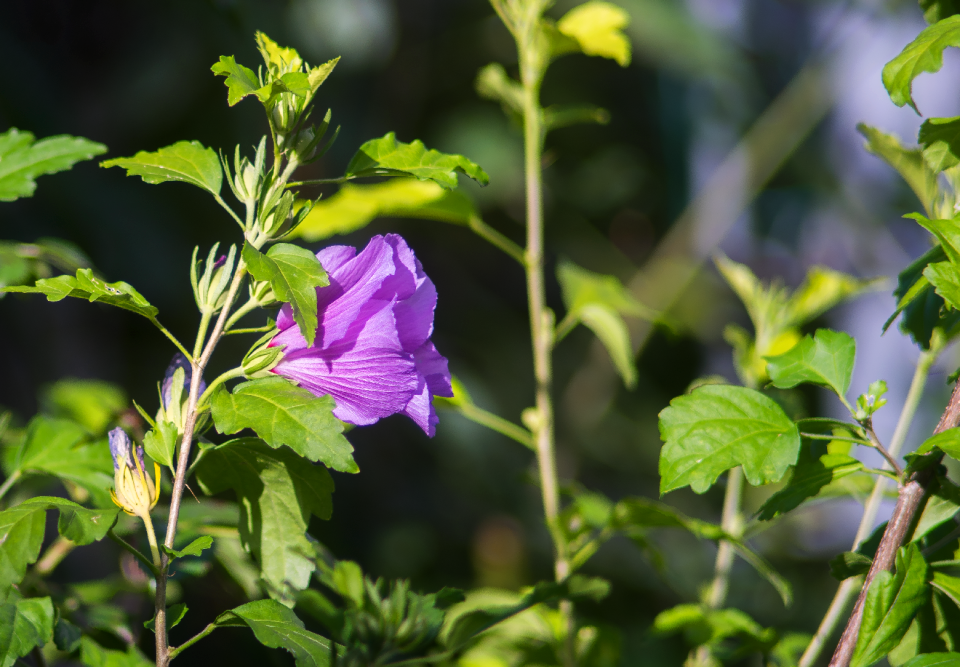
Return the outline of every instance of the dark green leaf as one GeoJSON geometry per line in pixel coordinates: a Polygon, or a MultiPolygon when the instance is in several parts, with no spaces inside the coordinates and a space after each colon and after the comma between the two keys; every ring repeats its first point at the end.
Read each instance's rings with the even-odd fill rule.
{"type": "Polygon", "coordinates": [[[461,155],[444,154],[432,149],[428,150],[420,140],[408,144],[397,142],[394,133],[389,133],[382,138],[369,141],[362,145],[349,163],[345,175],[349,177],[364,175],[403,173],[415,176],[421,180],[431,180],[448,189],[457,188],[457,172],[462,173],[483,185],[489,183],[489,177],[480,166],[461,155]]]}
{"type": "Polygon", "coordinates": [[[102,162],[101,167],[111,167],[118,166],[127,170],[127,176],[141,176],[146,183],[155,184],[171,181],[182,181],[204,189],[215,195],[219,195],[222,182],[222,171],[220,161],[215,151],[205,147],[197,141],[181,141],[153,152],[142,151],[129,158],[118,158],[102,162]]]}
{"type": "Polygon", "coordinates": [[[257,95],[261,87],[258,79],[255,73],[247,67],[236,63],[234,56],[221,56],[218,62],[211,67],[211,71],[217,75],[222,75],[226,77],[224,83],[228,88],[228,106],[233,106],[246,96],[253,94],[257,95]]]}
{"type": "Polygon", "coordinates": [[[767,369],[774,386],[781,388],[790,388],[805,382],[822,385],[832,389],[841,397],[845,396],[849,388],[853,370],[856,347],[854,339],[847,334],[826,329],[818,329],[814,337],[806,336],[785,354],[766,358],[768,364],[767,369]]]}
{"type": "Polygon", "coordinates": [[[48,474],[75,483],[90,492],[100,505],[110,505],[108,490],[113,485],[113,466],[107,442],[103,440],[90,441],[87,431],[74,422],[46,417],[41,415],[32,420],[13,461],[13,470],[25,474],[48,474]]]}
{"type": "Polygon", "coordinates": [[[268,444],[274,447],[285,445],[312,461],[317,461],[341,472],[355,472],[359,470],[352,456],[353,448],[343,434],[343,423],[333,416],[334,401],[330,396],[318,397],[278,376],[241,383],[231,393],[224,389],[217,390],[212,399],[212,416],[220,433],[233,434],[250,427],[268,444]]]}
{"type": "Polygon", "coordinates": [[[119,509],[91,510],[65,499],[50,497],[35,497],[0,513],[0,591],[20,581],[24,576],[27,566],[37,560],[44,536],[45,511],[55,509],[60,511],[58,526],[61,535],[82,546],[102,539],[116,520],[119,509]]]}
{"type": "Polygon", "coordinates": [[[293,311],[294,318],[308,346],[313,346],[318,324],[316,288],[329,285],[329,278],[314,253],[306,249],[290,244],[277,244],[270,248],[265,256],[248,244],[244,244],[242,254],[243,260],[247,263],[248,269],[256,279],[270,283],[278,300],[290,304],[293,311]]]}
{"type": "Polygon", "coordinates": [[[937,478],[936,483],[925,504],[912,536],[912,541],[920,540],[936,528],[954,517],[960,510],[960,489],[944,476],[937,478]]]}
{"type": "Polygon", "coordinates": [[[933,653],[916,656],[903,665],[903,667],[960,667],[960,653],[933,653]]]}
{"type": "Polygon", "coordinates": [[[933,215],[938,192],[937,178],[936,174],[925,161],[919,148],[909,148],[903,145],[895,135],[887,134],[862,123],[857,126],[858,131],[867,139],[865,147],[869,152],[881,158],[896,170],[904,179],[919,199],[928,215],[933,215]]]}
{"type": "Polygon", "coordinates": [[[829,564],[831,575],[838,580],[842,581],[848,578],[861,575],[866,574],[872,564],[872,559],[856,552],[842,552],[834,558],[830,560],[829,564]]]}
{"type": "Polygon", "coordinates": [[[34,287],[25,286],[5,287],[0,292],[39,293],[46,295],[49,302],[57,302],[67,297],[83,298],[91,302],[97,301],[125,309],[143,316],[154,321],[158,312],[135,288],[124,282],[107,283],[94,276],[91,269],[79,269],[75,277],[64,275],[53,278],[39,280],[34,287]]]}
{"type": "Polygon", "coordinates": [[[960,163],[960,120],[960,116],[950,118],[931,118],[924,121],[919,132],[918,141],[923,147],[923,157],[932,170],[937,173],[954,166],[960,163]]]}
{"type": "Polygon", "coordinates": [[[948,17],[956,14],[960,14],[960,1],[956,0],[919,0],[919,4],[924,13],[924,17],[928,24],[932,24],[936,23],[948,17]]]}
{"type": "Polygon", "coordinates": [[[933,73],[939,71],[943,63],[943,52],[945,48],[960,45],[960,16],[951,16],[926,28],[895,58],[885,65],[882,74],[883,82],[892,101],[899,107],[908,104],[919,113],[912,97],[912,84],[914,79],[922,73],[927,72],[933,73]]]}
{"type": "Polygon", "coordinates": [[[915,614],[925,601],[929,590],[927,582],[928,567],[916,543],[900,548],[897,555],[896,574],[884,571],[877,574],[867,592],[860,632],[850,667],[869,667],[898,645],[912,622],[915,614]]]}
{"type": "Polygon", "coordinates": [[[302,223],[293,230],[290,236],[301,237],[308,241],[322,240],[338,234],[346,234],[361,229],[378,217],[392,217],[417,218],[466,225],[478,215],[472,201],[462,193],[448,190],[432,181],[423,181],[413,178],[398,178],[381,183],[366,185],[345,184],[334,196],[318,201],[302,223]]]}
{"type": "Polygon", "coordinates": [[[64,135],[45,138],[35,143],[35,136],[28,132],[22,132],[15,128],[11,128],[0,135],[0,201],[13,201],[20,197],[29,197],[34,193],[36,186],[35,180],[38,176],[55,173],[69,169],[77,162],[87,160],[106,151],[106,146],[86,139],[64,135]]]}
{"type": "Polygon", "coordinates": [[[956,222],[952,220],[929,219],[918,213],[904,215],[905,218],[913,219],[930,232],[935,235],[950,263],[960,264],[960,231],[958,231],[956,222]]]}
{"type": "Polygon", "coordinates": [[[741,465],[749,482],[756,486],[778,481],[797,460],[800,438],[796,426],[773,400],[754,390],[732,386],[711,385],[698,388],[690,394],[675,398],[669,407],[660,413],[660,434],[664,444],[660,456],[661,494],[688,485],[697,493],[704,493],[725,470],[741,465]]]}
{"type": "Polygon", "coordinates": [[[145,658],[132,643],[125,652],[105,649],[85,635],[81,640],[81,662],[88,667],[153,667],[153,663],[145,658]]]}
{"type": "Polygon", "coordinates": [[[761,507],[758,513],[759,520],[767,521],[793,510],[806,500],[817,496],[825,486],[863,469],[862,463],[846,454],[825,452],[825,447],[820,446],[821,440],[803,449],[787,485],[769,498],[761,507]]]}
{"type": "Polygon", "coordinates": [[[947,256],[941,246],[937,245],[909,265],[898,277],[898,288],[893,292],[898,301],[897,309],[884,325],[884,331],[902,311],[903,314],[899,328],[905,333],[909,333],[915,342],[924,349],[928,349],[934,328],[941,327],[948,332],[960,319],[960,312],[954,311],[944,312],[944,301],[933,289],[923,274],[928,265],[946,260],[947,256]]]}
{"type": "Polygon", "coordinates": [[[70,653],[76,650],[80,645],[82,633],[80,629],[72,623],[61,617],[57,620],[54,628],[53,637],[55,644],[59,650],[70,653]]]}
{"type": "Polygon", "coordinates": [[[331,515],[333,482],[325,468],[309,463],[286,448],[272,449],[258,440],[248,438],[231,441],[208,451],[197,467],[197,476],[204,493],[213,494],[231,489],[235,492],[241,508],[239,527],[241,541],[259,562],[262,577],[272,596],[291,601],[293,592],[305,589],[315,568],[313,547],[306,534],[311,514],[327,520],[331,515]]]}
{"type": "Polygon", "coordinates": [[[174,558],[182,558],[186,556],[201,556],[203,551],[210,548],[213,544],[213,538],[209,536],[201,536],[192,541],[189,545],[181,550],[176,550],[163,546],[163,551],[174,558]]]}
{"type": "Polygon", "coordinates": [[[956,265],[949,262],[930,263],[923,271],[923,275],[930,283],[938,295],[951,307],[956,310],[960,310],[960,274],[956,265]]]}
{"type": "MultiPolygon", "coordinates": [[[[167,608],[166,622],[168,631],[172,628],[179,624],[188,611],[188,607],[183,603],[178,603],[167,608]]],[[[144,622],[143,627],[155,633],[156,621],[155,617],[144,622]]]]}
{"type": "Polygon", "coordinates": [[[21,599],[0,604],[0,667],[11,667],[21,658],[25,656],[35,647],[42,647],[53,638],[54,620],[54,610],[50,597],[40,598],[21,599]]]}
{"type": "Polygon", "coordinates": [[[221,627],[238,627],[247,626],[252,630],[258,641],[271,648],[284,648],[294,656],[297,667],[325,667],[331,663],[331,645],[328,639],[305,630],[303,622],[291,610],[272,600],[261,600],[248,603],[219,615],[214,623],[221,627]]]}

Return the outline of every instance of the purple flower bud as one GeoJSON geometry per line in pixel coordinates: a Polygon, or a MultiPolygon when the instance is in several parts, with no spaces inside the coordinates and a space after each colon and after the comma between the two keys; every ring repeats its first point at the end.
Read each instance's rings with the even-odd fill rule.
{"type": "MultiPolygon", "coordinates": [[[[176,371],[181,368],[184,370],[185,377],[184,382],[184,389],[185,395],[189,390],[192,378],[192,365],[182,353],[177,352],[172,359],[165,373],[164,379],[161,387],[164,408],[168,410],[171,399],[173,377],[176,371]]],[[[205,382],[201,379],[199,390],[201,395],[206,388],[205,382]]]]}
{"type": "Polygon", "coordinates": [[[133,447],[133,443],[127,433],[122,428],[118,427],[112,430],[108,435],[110,448],[115,472],[119,469],[121,462],[126,465],[129,469],[134,470],[135,466],[133,458],[133,451],[135,450],[140,463],[141,469],[145,469],[144,456],[144,452],[142,446],[133,447]]]}
{"type": "Polygon", "coordinates": [[[329,286],[317,289],[319,325],[314,345],[309,347],[294,322],[289,305],[282,306],[277,322],[280,333],[271,340],[270,346],[285,345],[284,356],[273,372],[291,379],[318,396],[330,394],[337,404],[333,414],[347,423],[366,426],[394,413],[403,413],[415,421],[429,436],[433,436],[438,419],[433,404],[433,396],[453,397],[447,361],[436,349],[431,340],[437,295],[435,287],[402,237],[392,234],[373,237],[361,253],[348,246],[330,246],[316,254],[331,280],[329,286]]]}
{"type": "MultiPolygon", "coordinates": [[[[215,270],[221,267],[226,263],[227,257],[226,255],[221,255],[215,262],[213,268],[215,270]]],[[[179,355],[182,356],[182,353],[179,355]]]]}

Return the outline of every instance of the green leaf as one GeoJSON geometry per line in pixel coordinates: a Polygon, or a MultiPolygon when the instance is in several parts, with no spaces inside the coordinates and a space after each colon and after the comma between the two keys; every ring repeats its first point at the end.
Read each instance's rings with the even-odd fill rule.
{"type": "Polygon", "coordinates": [[[88,667],[152,667],[154,663],[146,659],[132,643],[125,652],[121,651],[104,649],[91,638],[84,636],[81,640],[81,662],[88,667]]]}
{"type": "Polygon", "coordinates": [[[509,76],[503,66],[499,63],[491,63],[481,69],[478,74],[475,83],[476,92],[484,98],[500,102],[506,112],[520,117],[523,111],[523,89],[521,84],[509,76]]]}
{"type": "Polygon", "coordinates": [[[867,592],[859,636],[850,667],[869,667],[898,645],[911,624],[916,613],[926,600],[929,589],[927,582],[928,566],[916,544],[912,543],[897,552],[896,574],[884,571],[877,574],[867,592]]]}
{"type": "Polygon", "coordinates": [[[840,303],[868,291],[877,289],[886,278],[862,279],[821,266],[814,266],[809,269],[803,282],[787,300],[784,313],[785,325],[798,327],[808,323],[840,303]]]}
{"type": "Polygon", "coordinates": [[[211,71],[216,75],[223,75],[227,78],[223,81],[228,88],[228,106],[233,106],[245,97],[252,94],[256,95],[261,88],[260,83],[255,73],[246,67],[235,62],[235,56],[221,56],[218,62],[211,67],[211,71]]]}
{"type": "Polygon", "coordinates": [[[960,489],[945,477],[938,477],[935,485],[927,499],[912,535],[912,541],[920,540],[936,528],[956,516],[960,509],[960,489]]]}
{"type": "Polygon", "coordinates": [[[771,520],[788,512],[801,505],[807,499],[816,497],[827,485],[863,469],[862,463],[846,454],[840,453],[828,453],[825,441],[808,441],[808,446],[802,449],[789,481],[786,486],[768,498],[758,511],[758,519],[762,521],[771,520]]]}
{"type": "MultiPolygon", "coordinates": [[[[178,603],[167,608],[167,631],[179,624],[188,611],[188,607],[183,603],[178,603]]],[[[145,628],[155,633],[156,621],[155,616],[142,624],[145,628]]]]}
{"type": "Polygon", "coordinates": [[[915,453],[921,455],[931,452],[934,448],[938,448],[949,456],[956,459],[960,459],[960,427],[955,427],[946,430],[931,437],[924,441],[917,449],[915,453]]]}
{"type": "Polygon", "coordinates": [[[924,13],[924,18],[928,24],[933,24],[955,14],[960,14],[960,1],[956,0],[919,0],[919,4],[924,13]]]}
{"type": "Polygon", "coordinates": [[[808,335],[783,355],[765,357],[768,363],[768,372],[775,387],[786,389],[805,382],[822,385],[830,388],[843,399],[849,388],[853,370],[856,348],[855,340],[846,333],[833,331],[826,329],[818,329],[813,337],[808,335]]]}
{"type": "Polygon", "coordinates": [[[575,40],[584,54],[592,56],[598,56],[614,60],[623,67],[629,65],[631,58],[631,43],[622,30],[630,23],[630,17],[621,7],[601,0],[591,0],[572,9],[558,21],[557,28],[560,33],[575,40]]]}
{"type": "Polygon", "coordinates": [[[115,306],[136,313],[154,321],[158,312],[135,288],[124,282],[107,283],[94,276],[92,269],[79,269],[75,277],[64,275],[53,278],[39,280],[34,287],[25,286],[7,287],[0,290],[4,292],[31,293],[40,293],[46,295],[49,302],[57,302],[69,296],[86,299],[90,302],[99,302],[115,306]]]}
{"type": "Polygon", "coordinates": [[[118,158],[102,162],[101,166],[107,168],[117,166],[127,169],[127,176],[141,176],[146,183],[155,184],[171,181],[179,181],[186,182],[206,190],[218,197],[222,182],[222,171],[220,161],[215,151],[205,147],[197,141],[181,141],[153,152],[142,151],[129,158],[118,158]]]}
{"type": "Polygon", "coordinates": [[[564,321],[574,325],[579,321],[592,330],[606,347],[627,387],[635,386],[637,377],[632,346],[626,324],[620,314],[642,317],[653,320],[657,315],[637,301],[626,287],[616,277],[596,273],[586,270],[565,259],[558,264],[557,276],[568,313],[564,321]]]}
{"type": "Polygon", "coordinates": [[[924,159],[921,149],[905,147],[895,135],[884,133],[877,129],[862,123],[857,125],[858,131],[867,139],[865,146],[867,151],[881,158],[897,171],[915,193],[928,215],[933,215],[938,194],[937,175],[924,159]]]}
{"type": "Polygon", "coordinates": [[[90,441],[88,432],[75,422],[46,417],[41,415],[31,421],[13,461],[13,471],[23,474],[48,474],[75,483],[90,492],[99,504],[111,506],[108,490],[113,485],[113,466],[108,444],[105,440],[90,441]]]}
{"type": "Polygon", "coordinates": [[[857,552],[843,552],[830,560],[829,564],[831,575],[838,580],[842,581],[848,578],[865,574],[867,573],[872,564],[872,559],[857,552]]]}
{"type": "Polygon", "coordinates": [[[960,230],[957,229],[957,222],[952,220],[932,220],[916,213],[906,215],[903,217],[912,219],[916,221],[922,226],[936,236],[949,262],[956,264],[960,264],[960,230]]]}
{"type": "Polygon", "coordinates": [[[94,435],[103,435],[129,405],[128,397],[121,387],[108,382],[93,380],[65,379],[57,382],[44,390],[41,400],[44,411],[55,417],[63,417],[71,419],[81,425],[94,435]]]}
{"type": "Polygon", "coordinates": [[[58,528],[61,535],[80,545],[85,545],[102,539],[113,524],[119,512],[117,508],[98,510],[91,510],[65,499],[43,496],[32,498],[0,513],[0,592],[22,580],[28,566],[37,560],[43,541],[46,511],[57,509],[60,513],[58,528]]]}
{"type": "Polygon", "coordinates": [[[899,327],[904,333],[908,333],[921,348],[929,349],[933,330],[939,326],[948,332],[960,319],[960,312],[955,310],[945,311],[943,298],[935,292],[924,274],[928,265],[946,260],[947,256],[942,246],[937,245],[913,262],[899,274],[897,288],[893,295],[899,300],[897,309],[884,325],[884,332],[902,311],[903,315],[899,327]]]}
{"type": "Polygon", "coordinates": [[[90,159],[107,151],[106,146],[86,139],[64,135],[45,138],[36,142],[33,134],[11,128],[0,135],[0,201],[12,201],[22,197],[32,196],[36,187],[35,179],[39,176],[63,171],[71,168],[75,163],[90,159]]]}
{"type": "Polygon", "coordinates": [[[202,489],[206,494],[214,494],[233,489],[241,508],[239,527],[241,541],[258,561],[263,579],[271,596],[292,603],[293,592],[305,589],[315,568],[314,549],[306,534],[311,514],[328,520],[332,511],[333,481],[325,468],[311,464],[286,448],[272,449],[257,439],[243,438],[209,449],[197,467],[197,476],[202,489]]]}
{"type": "Polygon", "coordinates": [[[457,172],[462,173],[483,185],[488,185],[489,177],[480,166],[461,155],[445,154],[435,150],[428,150],[420,140],[407,144],[396,141],[395,134],[391,132],[379,139],[371,140],[363,144],[348,165],[345,176],[354,177],[362,175],[391,174],[410,174],[421,180],[431,180],[448,189],[457,188],[457,172]]]}
{"type": "Polygon", "coordinates": [[[355,472],[359,470],[352,456],[353,448],[343,434],[343,423],[333,416],[334,400],[329,396],[317,397],[305,389],[298,387],[281,377],[277,376],[245,382],[235,387],[232,393],[223,388],[217,390],[211,400],[213,418],[218,431],[225,434],[234,434],[245,428],[252,428],[268,445],[277,448],[285,444],[302,456],[342,472],[355,472]]]}
{"type": "Polygon", "coordinates": [[[929,654],[919,655],[906,662],[903,667],[960,667],[960,653],[931,653],[929,654]]]}
{"type": "Polygon", "coordinates": [[[54,627],[53,638],[55,644],[59,650],[70,653],[76,650],[80,645],[82,633],[79,628],[62,617],[58,618],[54,627]]]}
{"type": "Polygon", "coordinates": [[[203,551],[210,548],[213,543],[213,538],[209,536],[201,536],[192,541],[189,545],[181,550],[170,549],[165,546],[162,547],[163,551],[174,558],[182,558],[188,556],[201,556],[203,551]]]}
{"type": "Polygon", "coordinates": [[[695,645],[715,645],[724,640],[739,636],[761,645],[769,650],[776,641],[776,633],[771,629],[765,629],[746,614],[736,609],[711,610],[697,604],[682,604],[659,613],[653,624],[654,632],[659,635],[667,635],[683,630],[688,640],[695,645]]]}
{"type": "Polygon", "coordinates": [[[937,262],[926,266],[922,274],[930,283],[938,295],[943,298],[946,303],[955,310],[960,309],[960,273],[957,266],[949,262],[937,262]]]}
{"type": "Polygon", "coordinates": [[[757,391],[740,387],[717,385],[699,387],[690,394],[675,398],[660,415],[660,434],[664,444],[660,455],[661,494],[688,485],[697,493],[704,493],[723,471],[741,465],[749,482],[756,486],[778,481],[797,460],[800,442],[798,429],[776,402],[757,391]]]}
{"type": "Polygon", "coordinates": [[[251,629],[259,642],[270,648],[284,648],[295,657],[297,667],[325,667],[331,663],[331,645],[329,640],[321,636],[305,630],[304,625],[294,612],[273,600],[261,600],[251,602],[224,613],[217,617],[215,624],[219,627],[238,627],[246,626],[251,629]]]}
{"type": "Polygon", "coordinates": [[[325,239],[338,234],[347,234],[363,228],[379,217],[417,218],[466,225],[478,215],[472,201],[464,194],[446,189],[432,181],[422,181],[412,178],[400,178],[376,184],[366,185],[345,184],[335,195],[317,202],[300,225],[291,232],[292,237],[301,237],[311,242],[325,239]]]}
{"type": "Polygon", "coordinates": [[[951,46],[960,46],[960,16],[951,16],[924,29],[899,55],[884,66],[882,74],[883,83],[891,99],[897,107],[901,107],[908,104],[919,113],[912,97],[912,83],[916,77],[925,72],[935,73],[942,67],[944,49],[951,46]]]}
{"type": "Polygon", "coordinates": [[[953,117],[949,118],[931,118],[924,121],[919,131],[918,141],[923,147],[923,157],[932,170],[937,173],[957,165],[960,161],[960,117],[953,117]]]}
{"type": "Polygon", "coordinates": [[[272,246],[265,255],[260,253],[246,242],[241,253],[250,273],[258,280],[269,282],[278,300],[291,305],[294,318],[309,347],[313,345],[318,325],[317,300],[316,288],[329,285],[329,280],[325,271],[314,253],[309,250],[290,244],[283,243],[272,246]]]}
{"type": "Polygon", "coordinates": [[[174,455],[180,434],[177,424],[162,419],[156,426],[144,435],[143,446],[146,454],[155,461],[168,468],[172,468],[174,455]]]}
{"type": "Polygon", "coordinates": [[[0,605],[0,667],[12,667],[21,658],[25,656],[35,647],[42,647],[53,638],[54,621],[55,615],[50,597],[16,600],[0,605]]]}

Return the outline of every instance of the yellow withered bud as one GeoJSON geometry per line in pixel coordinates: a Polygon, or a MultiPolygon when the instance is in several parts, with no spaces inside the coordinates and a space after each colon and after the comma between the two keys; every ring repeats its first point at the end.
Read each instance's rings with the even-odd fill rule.
{"type": "Polygon", "coordinates": [[[115,487],[111,492],[112,501],[128,514],[139,517],[148,522],[150,510],[156,505],[159,498],[159,484],[160,466],[154,462],[154,475],[152,480],[146,473],[142,446],[134,447],[127,433],[118,427],[109,433],[109,442],[115,470],[115,487]]]}

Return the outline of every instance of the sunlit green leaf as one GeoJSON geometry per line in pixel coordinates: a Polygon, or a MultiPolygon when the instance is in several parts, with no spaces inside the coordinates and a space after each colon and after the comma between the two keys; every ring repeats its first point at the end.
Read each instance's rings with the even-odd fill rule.
{"type": "Polygon", "coordinates": [[[960,230],[955,220],[945,220],[929,219],[916,213],[903,216],[916,221],[935,236],[939,242],[947,258],[951,263],[960,264],[960,230]]]}
{"type": "Polygon", "coordinates": [[[210,548],[213,544],[213,538],[209,536],[201,536],[192,541],[189,545],[180,550],[171,549],[164,546],[162,550],[173,558],[182,558],[188,556],[201,556],[203,551],[210,548]]]}
{"type": "Polygon", "coordinates": [[[146,659],[132,643],[126,651],[110,650],[102,647],[89,637],[84,636],[81,641],[81,662],[88,667],[152,667],[154,663],[146,659]]]}
{"type": "Polygon", "coordinates": [[[462,173],[483,185],[489,183],[489,177],[480,166],[461,155],[445,154],[432,149],[428,150],[420,140],[408,144],[397,141],[394,133],[391,132],[381,138],[368,141],[363,144],[351,160],[346,170],[346,176],[386,174],[410,174],[421,180],[431,180],[448,189],[457,188],[457,172],[462,173]]]}
{"type": "Polygon", "coordinates": [[[960,459],[960,427],[953,427],[932,436],[923,442],[917,449],[915,453],[920,455],[925,454],[931,451],[935,448],[938,448],[953,458],[960,459]]]}
{"type": "Polygon", "coordinates": [[[925,72],[935,73],[942,67],[944,49],[951,46],[960,46],[960,16],[951,16],[926,28],[895,58],[885,65],[882,74],[883,82],[892,101],[899,107],[908,104],[919,113],[912,97],[912,83],[916,77],[925,72]]]}
{"type": "Polygon", "coordinates": [[[325,667],[331,664],[331,645],[329,639],[305,630],[303,623],[294,612],[274,600],[261,600],[246,604],[219,615],[214,623],[219,627],[230,627],[245,626],[251,629],[259,642],[271,648],[284,648],[295,657],[297,667],[325,667]]]}
{"type": "Polygon", "coordinates": [[[219,195],[222,182],[222,171],[220,161],[215,151],[205,147],[197,141],[181,141],[153,152],[141,151],[132,157],[107,160],[101,163],[102,168],[118,166],[127,170],[127,176],[141,176],[146,183],[155,184],[171,181],[182,181],[204,189],[215,195],[219,195]]]}
{"type": "Polygon", "coordinates": [[[37,560],[44,536],[45,514],[47,510],[60,510],[58,526],[61,535],[81,546],[103,539],[115,520],[118,512],[117,508],[98,510],[91,510],[65,499],[49,497],[35,497],[0,513],[0,592],[21,580],[28,566],[37,560]]]}
{"type": "Polygon", "coordinates": [[[155,427],[145,434],[142,443],[146,454],[152,459],[163,466],[172,467],[174,455],[180,434],[177,424],[166,420],[160,420],[155,427]]]}
{"type": "Polygon", "coordinates": [[[52,640],[55,614],[51,598],[39,598],[21,599],[0,604],[0,667],[12,667],[21,658],[25,656],[35,647],[42,647],[52,640]]]}
{"type": "Polygon", "coordinates": [[[624,9],[612,3],[599,0],[591,0],[570,10],[558,21],[557,28],[560,33],[575,40],[585,55],[600,56],[614,60],[623,67],[629,65],[631,58],[631,43],[622,31],[630,23],[630,17],[624,9]]]}
{"type": "Polygon", "coordinates": [[[735,609],[712,610],[696,604],[681,604],[662,612],[654,619],[653,628],[656,634],[667,635],[683,630],[689,642],[695,645],[714,645],[724,640],[739,636],[754,642],[767,649],[771,648],[778,637],[773,629],[765,629],[745,613],[735,609]]]}
{"type": "Polygon", "coordinates": [[[154,307],[132,286],[124,282],[107,283],[94,276],[92,269],[79,269],[75,277],[64,275],[53,278],[38,280],[35,286],[17,286],[2,288],[3,292],[30,293],[38,293],[46,295],[49,302],[57,302],[69,296],[112,305],[141,315],[155,321],[158,310],[154,307]]]}
{"type": "Polygon", "coordinates": [[[859,635],[850,667],[869,667],[898,645],[909,627],[916,613],[925,600],[928,593],[927,575],[928,567],[916,544],[912,543],[897,552],[896,574],[885,571],[877,573],[867,592],[859,635]]]}
{"type": "Polygon", "coordinates": [[[866,138],[865,148],[871,153],[881,158],[896,170],[904,179],[919,199],[928,215],[932,215],[938,192],[937,179],[936,174],[925,161],[920,148],[904,146],[895,135],[884,133],[877,129],[862,123],[857,126],[858,131],[866,138]]]}
{"type": "Polygon", "coordinates": [[[34,418],[30,423],[22,443],[16,453],[12,472],[23,474],[48,474],[75,483],[90,492],[99,504],[111,506],[107,490],[113,485],[113,467],[108,445],[105,440],[91,441],[87,431],[74,422],[46,417],[41,415],[34,418]]]}
{"type": "Polygon", "coordinates": [[[930,118],[924,121],[919,132],[918,141],[923,147],[923,157],[932,170],[937,173],[954,166],[960,163],[960,120],[960,116],[950,118],[930,118]]]}
{"type": "Polygon", "coordinates": [[[211,67],[211,71],[217,75],[222,75],[226,77],[224,83],[228,88],[228,105],[232,107],[246,96],[257,93],[261,86],[255,73],[247,67],[236,63],[234,56],[221,56],[218,62],[211,67]]]}
{"type": "Polygon", "coordinates": [[[65,417],[71,419],[84,427],[93,435],[103,435],[128,406],[129,402],[126,393],[117,385],[107,382],[95,380],[65,379],[57,382],[44,390],[41,400],[44,411],[56,417],[65,417]]]}
{"type": "Polygon", "coordinates": [[[672,400],[670,406],[660,413],[660,434],[664,444],[660,455],[661,494],[688,485],[697,493],[704,493],[725,470],[741,465],[749,482],[756,486],[778,481],[797,460],[800,442],[797,427],[773,400],[754,390],[735,386],[707,385],[672,400]]]}
{"type": "Polygon", "coordinates": [[[332,510],[333,481],[324,467],[311,464],[284,447],[273,449],[256,439],[245,438],[231,441],[208,451],[197,466],[197,479],[206,494],[216,494],[232,488],[241,508],[239,527],[241,540],[260,565],[262,578],[271,596],[292,604],[293,592],[305,589],[315,568],[314,549],[306,534],[311,515],[328,520],[332,510]]]}
{"type": "Polygon", "coordinates": [[[758,518],[763,521],[771,520],[800,506],[805,500],[816,497],[827,485],[863,469],[862,463],[846,454],[838,453],[827,453],[825,443],[821,441],[808,441],[808,445],[803,447],[787,485],[775,493],[762,505],[758,513],[758,518]]]}
{"type": "Polygon", "coordinates": [[[856,344],[853,338],[847,334],[826,329],[818,329],[813,337],[807,335],[791,349],[782,355],[767,357],[768,369],[773,385],[779,388],[791,388],[802,383],[810,383],[822,385],[830,388],[841,397],[845,397],[851,381],[855,358],[856,344]]]}
{"type": "Polygon", "coordinates": [[[36,187],[35,179],[39,176],[63,171],[71,168],[76,162],[88,160],[107,151],[106,146],[86,139],[64,135],[45,138],[36,142],[33,134],[11,128],[0,135],[0,201],[12,201],[22,197],[32,196],[36,187]]]}
{"type": "Polygon", "coordinates": [[[786,301],[785,324],[792,326],[800,326],[805,325],[840,303],[868,291],[875,290],[884,282],[884,278],[874,279],[862,279],[821,266],[814,266],[809,268],[803,282],[786,301]]]}
{"type": "Polygon", "coordinates": [[[218,431],[227,434],[234,434],[245,428],[252,428],[268,445],[278,448],[285,444],[302,456],[343,472],[358,472],[352,456],[353,448],[343,434],[343,424],[331,414],[336,404],[330,396],[318,397],[280,377],[276,376],[243,383],[234,388],[232,393],[224,389],[217,390],[211,401],[213,418],[218,431]]]}
{"type": "MultiPolygon", "coordinates": [[[[166,625],[168,630],[178,625],[189,610],[185,603],[179,603],[171,606],[166,609],[166,625]]],[[[156,622],[155,616],[144,623],[145,628],[155,632],[156,622]]]]}
{"type": "Polygon", "coordinates": [[[903,665],[903,667],[956,667],[960,666],[960,653],[933,653],[916,656],[903,665]]]}
{"type": "Polygon", "coordinates": [[[291,305],[294,318],[309,347],[313,344],[318,324],[316,288],[329,285],[329,279],[315,254],[309,250],[291,244],[281,243],[271,247],[265,256],[248,244],[244,244],[242,256],[250,272],[256,279],[269,282],[278,300],[291,305]]]}
{"type": "Polygon", "coordinates": [[[920,540],[940,525],[950,520],[960,512],[960,489],[945,477],[938,477],[927,499],[912,535],[912,541],[920,540]]]}
{"type": "Polygon", "coordinates": [[[338,234],[348,234],[364,227],[379,217],[410,217],[466,225],[477,213],[471,200],[461,192],[448,190],[432,181],[422,181],[411,178],[397,178],[378,184],[364,185],[346,184],[332,197],[323,199],[316,203],[301,224],[292,231],[291,236],[301,237],[310,242],[325,239],[338,234]]]}
{"type": "Polygon", "coordinates": [[[955,310],[960,309],[960,269],[950,262],[938,262],[927,265],[922,274],[930,283],[938,295],[955,310]]]}

